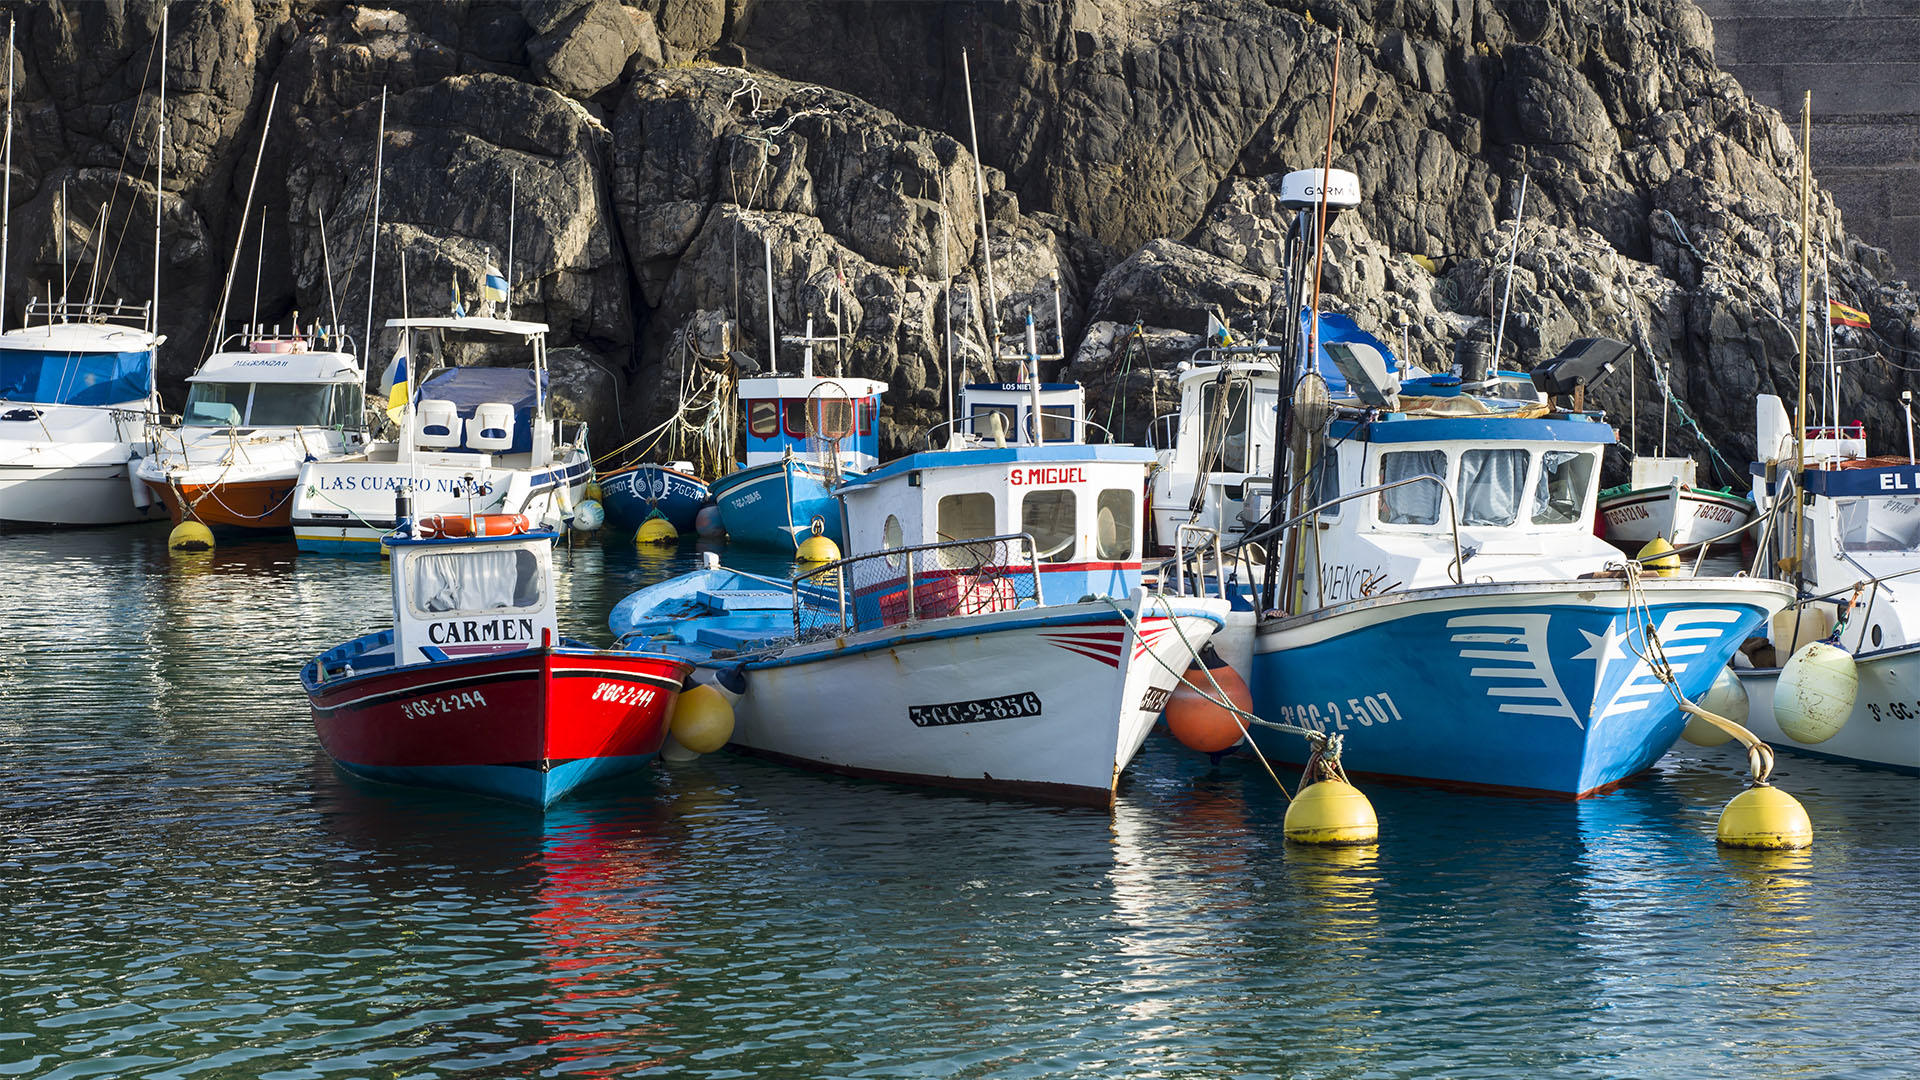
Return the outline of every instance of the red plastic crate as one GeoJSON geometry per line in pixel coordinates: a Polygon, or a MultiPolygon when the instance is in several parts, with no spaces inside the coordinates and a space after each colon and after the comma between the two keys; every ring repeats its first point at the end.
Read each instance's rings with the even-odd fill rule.
{"type": "MultiPolygon", "coordinates": [[[[1004,577],[981,578],[969,573],[954,573],[915,582],[913,616],[923,619],[1011,610],[1017,607],[1019,599],[1013,581],[1004,577]]],[[[907,591],[903,579],[896,588],[878,596],[882,622],[890,626],[910,618],[907,591]]]]}

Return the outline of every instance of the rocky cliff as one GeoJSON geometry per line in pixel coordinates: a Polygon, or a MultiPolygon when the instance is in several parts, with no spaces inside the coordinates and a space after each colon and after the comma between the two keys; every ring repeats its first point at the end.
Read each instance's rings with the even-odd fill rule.
{"type": "MultiPolygon", "coordinates": [[[[899,452],[943,415],[951,380],[944,328],[962,338],[956,361],[978,377],[987,330],[1016,330],[1032,312],[1051,339],[1056,280],[1069,368],[1133,437],[1212,312],[1246,335],[1271,319],[1285,220],[1275,198],[1279,174],[1323,159],[1336,36],[1342,40],[1332,136],[1335,164],[1360,173],[1364,204],[1339,222],[1328,243],[1323,299],[1430,366],[1445,366],[1457,337],[1487,332],[1513,263],[1502,365],[1525,368],[1573,338],[1604,333],[1635,345],[1636,381],[1616,373],[1594,397],[1623,420],[1634,384],[1645,451],[1661,407],[1656,362],[1727,461],[1740,468],[1751,449],[1753,395],[1795,388],[1799,252],[1797,131],[1716,67],[1711,22],[1687,0],[1282,0],[881,3],[744,0],[460,0],[380,6],[279,0],[176,0],[171,7],[160,296],[172,385],[204,357],[235,245],[241,246],[230,319],[365,321],[446,308],[455,282],[470,297],[489,259],[508,269],[515,316],[551,322],[563,399],[595,424],[601,450],[671,414],[688,365],[729,351],[766,367],[769,291],[778,335],[837,327],[846,345],[822,361],[891,382],[886,441],[899,452]],[[240,213],[273,88],[279,89],[245,236],[240,213]],[[970,59],[984,189],[976,192],[962,52],[970,59]],[[377,233],[370,219],[384,90],[383,196],[377,233]],[[983,211],[997,303],[984,303],[983,211]],[[380,256],[369,300],[369,248],[380,256]]],[[[63,232],[68,293],[144,299],[152,290],[157,4],[149,0],[11,4],[18,21],[9,324],[27,296],[60,292],[63,232]]],[[[1920,384],[1919,305],[1884,252],[1855,240],[1817,186],[1813,246],[1836,297],[1872,314],[1874,327],[1840,339],[1842,417],[1866,419],[1877,449],[1903,445],[1897,391],[1920,384]]],[[[1676,415],[1674,447],[1711,455],[1676,415]]],[[[370,350],[376,374],[393,346],[376,331],[370,350]]]]}

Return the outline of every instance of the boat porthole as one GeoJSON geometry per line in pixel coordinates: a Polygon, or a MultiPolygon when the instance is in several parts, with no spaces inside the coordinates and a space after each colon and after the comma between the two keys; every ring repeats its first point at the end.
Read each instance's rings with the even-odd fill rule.
{"type": "Polygon", "coordinates": [[[1879,647],[1883,639],[1882,627],[1876,624],[1871,631],[1871,642],[1874,647],[1879,647]]]}

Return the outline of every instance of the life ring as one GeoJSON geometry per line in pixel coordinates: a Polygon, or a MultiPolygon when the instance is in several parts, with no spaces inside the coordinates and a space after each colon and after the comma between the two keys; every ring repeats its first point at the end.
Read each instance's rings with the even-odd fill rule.
{"type": "Polygon", "coordinates": [[[424,539],[464,538],[478,536],[498,536],[523,534],[531,531],[532,523],[525,514],[483,514],[479,515],[431,515],[417,520],[415,528],[417,536],[424,539]]]}

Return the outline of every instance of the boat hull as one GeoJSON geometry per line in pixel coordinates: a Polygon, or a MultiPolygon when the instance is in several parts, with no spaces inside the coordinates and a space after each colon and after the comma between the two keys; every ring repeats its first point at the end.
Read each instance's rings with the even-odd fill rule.
{"type": "Polygon", "coordinates": [[[1735,669],[1749,697],[1748,729],[1774,747],[1812,756],[1920,774],[1920,644],[1856,657],[1858,688],[1854,707],[1843,727],[1829,739],[1817,744],[1803,744],[1785,736],[1774,717],[1773,704],[1780,672],[1779,668],[1735,669]]]}
{"type": "Polygon", "coordinates": [[[381,669],[319,683],[313,661],[303,671],[317,735],[330,757],[348,772],[378,781],[464,791],[544,808],[583,784],[635,771],[655,758],[666,738],[673,703],[691,665],[668,657],[568,649],[532,649],[473,658],[381,669]]]}
{"type": "Polygon", "coordinates": [[[801,542],[816,532],[842,544],[839,509],[825,483],[823,470],[810,463],[791,458],[746,468],[715,481],[711,489],[729,542],[787,552],[795,551],[801,542]]]}
{"type": "Polygon", "coordinates": [[[165,514],[156,500],[142,507],[135,504],[129,462],[124,461],[48,468],[0,464],[0,524],[12,526],[89,526],[122,524],[161,519],[165,514]]]}
{"type": "MultiPolygon", "coordinates": [[[[1646,660],[1637,655],[1645,640],[1623,581],[1592,581],[1413,589],[1356,601],[1263,626],[1255,637],[1250,684],[1257,714],[1267,721],[1297,724],[1341,735],[1348,772],[1449,786],[1578,798],[1600,793],[1646,769],[1670,747],[1687,721],[1646,660]]],[[[1743,640],[1789,600],[1791,591],[1770,581],[1679,579],[1645,583],[1646,601],[1679,690],[1692,700],[1704,692],[1743,640]]],[[[1299,763],[1307,753],[1305,738],[1256,727],[1254,739],[1267,758],[1299,763]]]]}
{"type": "Polygon", "coordinates": [[[1225,604],[1174,600],[1170,609],[1153,599],[1138,634],[1105,602],[926,621],[905,629],[870,632],[789,648],[774,660],[744,665],[745,693],[737,705],[732,745],[739,750],[822,771],[1070,804],[1110,806],[1119,775],[1143,742],[1190,657],[1216,630],[1225,604]]]}
{"type": "MultiPolygon", "coordinates": [[[[1669,485],[1631,491],[1600,499],[1597,505],[1606,541],[1634,554],[1657,536],[1665,539],[1679,549],[1720,537],[1751,521],[1754,509],[1751,501],[1739,496],[1688,489],[1677,491],[1669,485]]],[[[1740,533],[1709,546],[1710,551],[1736,550],[1739,546],[1740,533]]]]}
{"type": "Polygon", "coordinates": [[[562,509],[579,505],[592,468],[585,451],[574,451],[564,459],[529,475],[523,500],[516,500],[517,508],[503,504],[507,494],[513,491],[516,473],[526,474],[526,470],[413,466],[389,462],[328,462],[329,474],[323,477],[310,467],[303,468],[291,507],[291,525],[299,551],[330,554],[379,555],[382,539],[396,527],[393,491],[405,484],[413,490],[414,515],[522,513],[537,523],[560,517],[562,509]],[[463,480],[470,475],[482,486],[482,493],[470,500],[464,493],[463,480]]]}
{"type": "Polygon", "coordinates": [[[182,481],[147,485],[158,494],[170,518],[177,524],[190,517],[210,527],[264,531],[285,531],[290,528],[292,497],[298,477],[291,474],[251,480],[200,484],[182,481]]]}
{"type": "Polygon", "coordinates": [[[696,476],[659,465],[645,464],[600,480],[607,523],[617,529],[636,529],[656,508],[681,534],[694,532],[697,512],[712,499],[711,492],[707,484],[696,476]]]}

